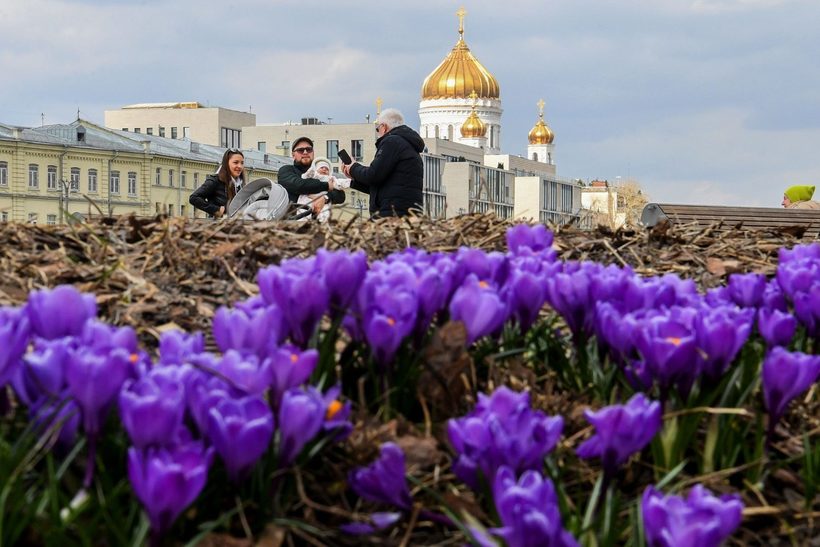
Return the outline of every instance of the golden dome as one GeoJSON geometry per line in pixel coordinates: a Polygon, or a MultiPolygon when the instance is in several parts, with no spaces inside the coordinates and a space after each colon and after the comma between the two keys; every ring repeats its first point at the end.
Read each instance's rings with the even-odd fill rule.
{"type": "Polygon", "coordinates": [[[552,144],[554,140],[554,134],[550,128],[546,124],[543,119],[543,108],[545,104],[543,100],[539,100],[538,104],[540,112],[539,113],[539,119],[535,126],[530,131],[528,135],[529,143],[535,145],[552,144]]]}
{"type": "Polygon", "coordinates": [[[475,91],[480,98],[487,98],[498,99],[500,95],[500,88],[498,82],[492,75],[471,53],[463,38],[463,17],[466,12],[462,9],[458,13],[460,20],[458,41],[449,54],[429,76],[424,81],[422,88],[422,100],[448,98],[467,98],[471,92],[475,91]]]}
{"type": "Polygon", "coordinates": [[[528,135],[529,143],[532,144],[552,144],[554,140],[554,134],[550,128],[545,123],[543,119],[539,119],[535,126],[531,129],[528,135]]]}
{"type": "Polygon", "coordinates": [[[487,129],[486,125],[478,116],[475,110],[475,106],[467,119],[462,125],[460,130],[462,137],[468,138],[485,137],[487,129]]]}

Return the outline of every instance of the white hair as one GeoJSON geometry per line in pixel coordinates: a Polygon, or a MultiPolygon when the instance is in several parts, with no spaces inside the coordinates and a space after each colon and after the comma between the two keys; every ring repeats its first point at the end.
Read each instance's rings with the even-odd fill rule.
{"type": "Polygon", "coordinates": [[[381,112],[377,120],[377,124],[385,124],[390,129],[403,125],[405,124],[403,116],[399,110],[392,108],[381,110],[381,112]]]}

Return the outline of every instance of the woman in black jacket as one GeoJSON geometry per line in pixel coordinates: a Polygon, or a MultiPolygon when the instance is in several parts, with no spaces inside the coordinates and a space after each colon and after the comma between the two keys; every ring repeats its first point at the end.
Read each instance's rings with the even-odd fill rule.
{"type": "Polygon", "coordinates": [[[228,149],[224,154],[219,168],[216,173],[208,176],[201,186],[192,193],[188,202],[196,208],[206,212],[210,217],[219,218],[226,214],[227,206],[239,190],[246,182],[246,174],[244,168],[244,155],[239,149],[228,149]]]}

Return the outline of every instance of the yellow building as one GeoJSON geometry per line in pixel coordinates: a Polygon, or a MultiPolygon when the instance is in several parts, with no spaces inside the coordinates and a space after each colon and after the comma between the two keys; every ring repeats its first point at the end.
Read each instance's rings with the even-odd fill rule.
{"type": "MultiPolygon", "coordinates": [[[[72,123],[31,128],[12,127],[0,124],[0,221],[54,224],[65,221],[68,215],[81,216],[136,214],[144,217],[160,213],[178,216],[205,217],[201,211],[196,211],[187,203],[191,192],[216,170],[224,152],[223,148],[185,140],[178,140],[103,128],[85,120],[78,120],[72,123]]],[[[276,172],[290,159],[249,151],[244,153],[250,180],[265,177],[276,180],[276,172]]]]}
{"type": "Polygon", "coordinates": [[[242,127],[257,125],[255,114],[219,107],[208,107],[196,102],[175,102],[173,103],[145,103],[129,105],[116,110],[105,110],[104,124],[107,128],[174,139],[184,139],[225,148],[246,148],[250,146],[242,139],[242,127]]]}

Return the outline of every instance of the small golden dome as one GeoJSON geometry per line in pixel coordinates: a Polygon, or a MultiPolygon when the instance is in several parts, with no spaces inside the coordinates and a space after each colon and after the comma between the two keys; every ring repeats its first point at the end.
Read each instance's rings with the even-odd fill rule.
{"type": "Polygon", "coordinates": [[[552,144],[554,140],[554,134],[551,129],[547,126],[543,120],[543,114],[545,103],[541,98],[537,104],[539,108],[539,119],[535,126],[531,130],[528,135],[529,143],[535,145],[552,144]]]}
{"type": "Polygon", "coordinates": [[[467,119],[462,125],[460,130],[462,137],[468,138],[485,137],[487,129],[486,125],[478,116],[475,110],[475,106],[467,119]]]}
{"type": "Polygon", "coordinates": [[[531,130],[528,135],[529,144],[541,144],[539,145],[548,144],[552,144],[554,140],[554,134],[550,128],[545,123],[542,117],[531,130]]]}
{"type": "Polygon", "coordinates": [[[493,76],[471,53],[463,38],[463,17],[465,13],[463,9],[458,12],[460,20],[458,41],[449,54],[429,76],[424,81],[422,88],[422,100],[448,98],[467,98],[471,92],[475,91],[480,98],[487,98],[498,99],[500,95],[500,88],[498,82],[493,76]]]}

